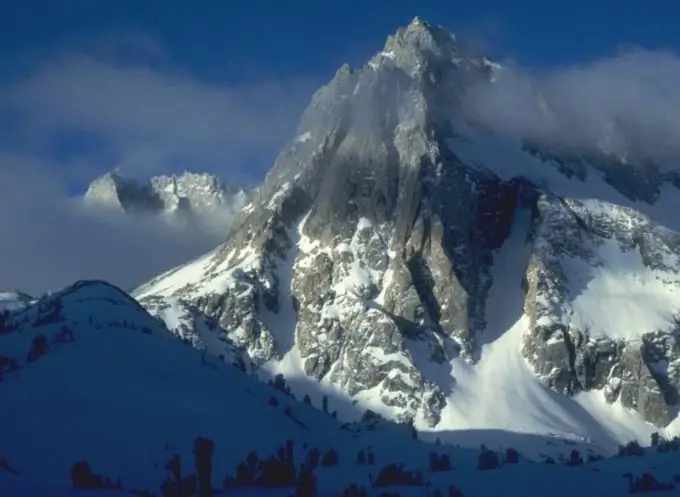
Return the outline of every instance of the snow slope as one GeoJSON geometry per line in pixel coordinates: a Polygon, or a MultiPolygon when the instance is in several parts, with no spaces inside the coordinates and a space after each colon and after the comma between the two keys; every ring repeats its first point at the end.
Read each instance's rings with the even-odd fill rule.
{"type": "MultiPolygon", "coordinates": [[[[639,415],[616,404],[607,404],[601,391],[582,393],[572,398],[559,395],[542,384],[521,355],[522,338],[527,328],[527,318],[523,313],[525,294],[521,286],[532,247],[528,237],[531,226],[531,214],[528,210],[518,209],[510,236],[494,256],[493,281],[487,307],[487,327],[484,334],[480,361],[473,365],[456,357],[440,365],[431,361],[426,342],[411,341],[408,353],[429,380],[439,385],[451,385],[442,414],[442,420],[433,431],[420,419],[416,423],[424,438],[474,447],[484,443],[491,447],[498,447],[516,439],[518,434],[530,434],[582,442],[605,454],[615,453],[619,444],[633,439],[645,444],[656,427],[643,421],[639,415]],[[506,439],[499,439],[498,431],[512,434],[506,439]]],[[[661,285],[661,290],[671,293],[649,294],[647,300],[639,299],[641,289],[653,289],[654,274],[648,282],[639,279],[650,271],[640,263],[630,266],[630,273],[619,271],[618,262],[636,255],[621,253],[619,248],[600,246],[601,266],[591,266],[575,259],[573,263],[583,266],[568,272],[574,277],[581,275],[587,289],[574,300],[574,317],[585,321],[602,319],[602,327],[592,330],[630,330],[635,333],[647,332],[648,328],[612,327],[612,320],[629,320],[638,311],[652,328],[658,324],[654,319],[664,315],[666,302],[660,299],[658,305],[647,305],[660,295],[672,295],[673,287],[661,285]],[[612,307],[598,307],[603,298],[617,299],[616,293],[599,293],[602,285],[628,291],[619,295],[626,306],[619,314],[606,311],[612,307]],[[628,278],[624,285],[613,285],[612,278],[628,278]],[[589,286],[598,292],[589,295],[589,286]]],[[[329,398],[329,411],[336,410],[341,421],[356,421],[366,408],[388,417],[394,416],[392,410],[380,402],[381,391],[369,391],[350,397],[325,378],[319,383],[305,374],[299,351],[294,342],[295,317],[290,306],[283,305],[278,315],[265,310],[262,318],[268,329],[272,330],[282,356],[262,365],[257,374],[265,381],[277,374],[283,374],[297,397],[308,395],[315,406],[320,406],[324,395],[329,398]]],[[[213,292],[234,284],[243,268],[229,269],[229,260],[217,266],[211,262],[217,252],[213,252],[183,267],[169,272],[137,290],[135,297],[161,296],[167,309],[160,312],[155,311],[153,305],[145,304],[150,311],[165,321],[167,326],[182,337],[186,326],[178,322],[176,316],[181,313],[182,300],[171,295],[182,289],[192,297],[213,292]]],[[[290,301],[291,274],[297,256],[314,252],[316,246],[298,233],[293,237],[294,245],[279,266],[276,277],[281,287],[280,303],[290,301]]],[[[219,329],[203,330],[194,341],[197,347],[217,356],[234,357],[226,352],[225,333],[219,329]]],[[[521,450],[534,458],[549,451],[548,442],[521,446],[521,450]]],[[[362,284],[371,278],[360,271],[344,281],[349,289],[362,284]]],[[[257,257],[245,256],[246,265],[257,264],[257,257]]],[[[339,298],[331,312],[343,312],[339,298]]],[[[676,435],[677,430],[669,426],[668,436],[676,435]]],[[[336,290],[343,294],[344,287],[336,290]]]]}
{"type": "Polygon", "coordinates": [[[122,477],[126,487],[134,489],[154,488],[164,475],[163,465],[168,456],[163,449],[170,443],[182,454],[190,454],[191,444],[196,436],[209,436],[216,444],[214,465],[227,475],[250,450],[270,455],[287,439],[318,445],[321,450],[342,439],[337,422],[327,415],[277,392],[231,367],[208,358],[168,333],[162,325],[122,292],[106,284],[93,282],[79,284],[12,316],[12,323],[26,323],[0,337],[2,356],[16,360],[18,370],[3,374],[0,384],[0,397],[3,407],[0,416],[1,457],[22,473],[21,477],[35,494],[69,487],[68,477],[71,466],[76,460],[86,459],[93,469],[112,478],[122,477]],[[37,335],[45,335],[48,346],[45,354],[32,361],[25,358],[37,335]],[[281,400],[277,408],[268,404],[271,395],[281,400]],[[44,325],[34,325],[41,317],[48,316],[44,325]],[[292,406],[291,415],[285,415],[286,406],[292,406]],[[64,335],[64,326],[73,336],[64,335]]]}
{"type": "MultiPolygon", "coordinates": [[[[306,448],[317,447],[324,453],[331,446],[338,452],[339,464],[316,469],[318,495],[336,496],[353,481],[367,488],[370,496],[389,490],[405,496],[422,496],[454,484],[466,495],[493,495],[502,487],[505,495],[523,495],[528,484],[538,495],[573,496],[573,480],[582,482],[584,496],[601,495],[603,491],[625,492],[626,485],[619,475],[626,470],[637,474],[653,465],[656,478],[669,483],[677,466],[677,454],[649,454],[648,459],[625,458],[576,468],[522,463],[482,474],[477,471],[477,451],[430,445],[411,439],[408,429],[386,422],[358,425],[339,425],[333,418],[255,380],[233,368],[216,362],[174,337],[123,292],[102,282],[81,282],[13,314],[0,335],[0,350],[4,358],[0,386],[0,494],[7,497],[52,495],[119,496],[146,490],[156,494],[167,473],[163,467],[173,454],[181,456],[183,475],[193,471],[192,443],[198,435],[214,441],[212,485],[219,489],[223,476],[233,476],[235,465],[254,449],[261,457],[273,454],[287,439],[293,440],[296,465],[301,464],[306,448]],[[122,491],[72,492],[69,477],[74,462],[85,460],[95,473],[121,482],[122,491]],[[421,472],[429,486],[370,488],[382,467],[389,463],[403,463],[407,469],[421,472]],[[448,454],[454,464],[453,472],[427,473],[430,453],[448,454]],[[375,456],[375,465],[357,464],[357,453],[369,449],[375,456]],[[8,358],[15,359],[14,371],[7,372],[8,358]],[[35,345],[38,336],[44,336],[43,346],[35,345]]],[[[278,489],[249,488],[229,490],[228,495],[290,495],[291,487],[278,489]]],[[[536,437],[527,434],[526,443],[537,443],[536,437]]]]}
{"type": "MultiPolygon", "coordinates": [[[[454,441],[458,430],[501,430],[514,433],[536,434],[594,443],[603,453],[614,453],[619,443],[634,439],[645,443],[655,428],[641,420],[639,416],[616,405],[607,405],[601,392],[597,391],[584,393],[572,398],[557,394],[540,383],[521,354],[522,338],[527,328],[527,317],[523,314],[524,294],[521,284],[531,249],[527,236],[530,228],[530,212],[520,209],[516,214],[511,235],[494,257],[493,282],[488,301],[488,316],[480,360],[474,366],[456,357],[442,370],[449,369],[455,383],[442,414],[442,421],[437,430],[430,433],[429,438],[439,437],[443,441],[454,441]],[[440,431],[451,434],[442,437],[440,431]]],[[[493,444],[499,441],[486,439],[484,443],[493,444]]],[[[469,446],[478,440],[469,440],[469,446]]]]}
{"type": "Polygon", "coordinates": [[[519,140],[487,133],[468,132],[448,140],[449,147],[465,164],[491,171],[496,175],[507,180],[520,177],[524,177],[540,188],[550,192],[555,195],[581,200],[595,199],[634,209],[652,218],[662,225],[680,232],[680,220],[676,214],[680,209],[680,196],[673,184],[665,183],[660,185],[658,197],[651,203],[640,200],[631,200],[605,181],[602,174],[585,161],[579,166],[583,167],[584,177],[564,174],[557,166],[526,151],[519,140]]]}
{"type": "Polygon", "coordinates": [[[644,265],[638,251],[622,251],[618,243],[612,240],[597,248],[597,255],[603,264],[594,267],[581,260],[572,260],[568,272],[572,287],[577,295],[572,304],[574,320],[572,326],[582,329],[589,329],[592,337],[604,336],[614,339],[635,339],[644,334],[660,330],[671,331],[677,326],[674,316],[680,315],[680,276],[674,281],[668,281],[667,275],[654,270],[644,265]]]}

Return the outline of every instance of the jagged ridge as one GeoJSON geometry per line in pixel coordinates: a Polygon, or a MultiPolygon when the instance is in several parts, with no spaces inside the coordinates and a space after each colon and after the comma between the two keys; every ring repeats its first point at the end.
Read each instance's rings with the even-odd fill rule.
{"type": "Polygon", "coordinates": [[[217,176],[206,173],[195,173],[187,171],[180,175],[164,175],[152,177],[145,183],[141,183],[134,179],[125,176],[118,170],[114,170],[93,181],[84,195],[85,204],[118,209],[127,212],[162,214],[173,216],[193,214],[198,215],[214,215],[223,212],[232,215],[245,203],[246,193],[243,189],[231,186],[220,180],[217,176]]]}
{"type": "MultiPolygon", "coordinates": [[[[345,66],[314,97],[301,119],[297,138],[282,150],[271,172],[237,218],[233,233],[224,245],[193,263],[160,276],[134,293],[144,305],[170,298],[190,309],[193,317],[207,316],[221,327],[215,332],[262,367],[277,369],[276,364],[341,389],[352,399],[423,427],[448,426],[463,394],[468,365],[483,359],[485,350],[526,314],[529,322],[514,353],[525,355],[540,381],[568,395],[609,386],[607,398],[639,411],[647,420],[666,426],[674,417],[673,399],[678,387],[673,371],[638,375],[637,363],[611,352],[614,342],[600,339],[594,350],[589,339],[567,340],[569,333],[589,335],[577,319],[583,310],[563,288],[572,276],[559,259],[563,253],[586,264],[598,264],[591,247],[616,238],[615,255],[637,244],[644,260],[634,271],[653,269],[656,280],[666,279],[665,288],[676,288],[675,265],[653,266],[658,258],[678,256],[674,236],[646,220],[644,233],[629,230],[637,215],[616,213],[605,216],[597,208],[559,194],[566,184],[573,192],[598,180],[597,172],[607,171],[598,191],[606,198],[655,199],[636,192],[634,183],[620,180],[612,160],[593,163],[598,153],[577,160],[584,174],[572,174],[573,156],[560,159],[552,149],[516,144],[519,161],[507,175],[501,157],[478,159],[463,142],[483,150],[489,136],[483,132],[463,137],[472,130],[452,117],[466,88],[479,81],[491,82],[498,66],[471,51],[453,35],[417,19],[388,39],[384,49],[359,71],[345,66]],[[530,244],[527,259],[518,261],[524,268],[525,294],[518,297],[519,310],[502,330],[489,330],[487,301],[493,285],[502,283],[493,263],[513,229],[525,229],[530,244]],[[560,320],[562,307],[577,318],[561,325],[562,343],[556,344],[557,331],[548,333],[541,318],[560,320]],[[512,227],[519,211],[532,212],[530,227],[512,227]],[[629,388],[616,390],[616,377],[630,382],[629,388]],[[543,170],[535,176],[535,165],[540,159],[543,170]]],[[[591,435],[560,401],[566,421],[550,428],[579,436],[591,435]]],[[[674,336],[668,319],[661,328],[645,329],[666,344],[674,336]]],[[[645,437],[644,425],[626,414],[620,424],[624,432],[632,422],[645,437]]],[[[573,401],[594,408],[603,396],[580,397],[573,401]]],[[[676,360],[675,348],[664,345],[656,355],[676,360]]],[[[518,361],[515,373],[523,376],[524,361],[518,361]]],[[[604,413],[598,423],[611,423],[604,413]]]]}

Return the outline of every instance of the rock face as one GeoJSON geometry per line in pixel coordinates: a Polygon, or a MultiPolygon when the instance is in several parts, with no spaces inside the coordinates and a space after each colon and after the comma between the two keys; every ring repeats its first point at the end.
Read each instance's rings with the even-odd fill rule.
{"type": "MultiPolygon", "coordinates": [[[[305,375],[332,383],[356,399],[379,398],[402,422],[415,419],[436,427],[447,399],[444,386],[426,374],[427,363],[446,363],[457,357],[474,365],[486,340],[487,304],[494,254],[508,237],[517,208],[532,211],[532,229],[526,234],[533,246],[525,277],[525,313],[530,319],[521,351],[541,381],[567,396],[583,390],[604,388],[610,401],[618,399],[660,426],[668,423],[678,390],[674,299],[671,292],[678,287],[678,237],[638,213],[603,202],[584,202],[557,196],[528,176],[496,174],[493,167],[469,161],[451,144],[462,137],[452,118],[468,85],[491,80],[498,67],[483,56],[475,55],[455,36],[417,19],[388,39],[384,49],[359,70],[342,67],[329,84],[318,90],[301,119],[297,138],[282,151],[266,179],[238,215],[228,241],[203,258],[162,275],[136,290],[135,297],[153,313],[160,301],[179,303],[191,312],[214,320],[224,341],[258,364],[295,355],[305,375]],[[636,330],[609,330],[612,319],[593,327],[592,301],[578,296],[577,283],[587,287],[598,268],[608,269],[628,253],[640,259],[630,273],[645,275],[668,300],[648,311],[654,322],[640,321],[636,330]],[[414,349],[428,351],[424,362],[414,349]]],[[[566,177],[574,176],[575,165],[533,145],[521,153],[566,177]]],[[[624,194],[635,186],[614,175],[609,185],[624,194]]],[[[586,163],[574,181],[607,168],[586,163]]]]}
{"type": "Polygon", "coordinates": [[[194,215],[199,216],[208,216],[218,214],[233,216],[244,203],[246,199],[246,191],[228,185],[212,174],[186,172],[180,175],[150,177],[149,182],[141,184],[134,179],[126,177],[116,170],[104,175],[91,183],[84,196],[85,203],[92,206],[110,208],[128,213],[145,214],[162,214],[172,221],[194,215]]]}
{"type": "Polygon", "coordinates": [[[596,201],[583,202],[541,195],[538,200],[532,254],[527,270],[527,297],[524,310],[531,320],[530,330],[525,336],[523,352],[544,382],[565,395],[584,390],[604,388],[609,402],[619,399],[624,406],[637,410],[650,422],[664,427],[674,418],[680,386],[677,369],[680,364],[677,341],[680,336],[680,300],[676,294],[680,287],[680,236],[656,225],[644,216],[632,210],[596,201]]]}

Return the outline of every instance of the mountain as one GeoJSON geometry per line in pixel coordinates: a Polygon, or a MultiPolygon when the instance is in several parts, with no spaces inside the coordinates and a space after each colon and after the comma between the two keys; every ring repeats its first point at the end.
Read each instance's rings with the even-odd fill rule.
{"type": "Polygon", "coordinates": [[[355,419],[358,406],[404,422],[413,422],[424,437],[455,441],[457,429],[506,430],[588,440],[610,451],[632,437],[644,442],[659,427],[674,435],[679,430],[680,354],[680,250],[678,173],[653,164],[624,160],[597,141],[589,149],[559,149],[553,143],[510,139],[480,125],[463,112],[464,95],[476,85],[492,85],[503,68],[449,33],[417,18],[388,39],[383,50],[359,70],[344,65],[327,85],[318,90],[301,118],[296,138],[282,150],[271,171],[237,216],[227,242],[201,258],[171,270],[136,289],[134,295],[143,306],[196,346],[261,375],[284,374],[296,394],[331,392],[340,419],[355,419]]]}
{"type": "Polygon", "coordinates": [[[508,496],[525,495],[527,485],[543,496],[568,497],[577,489],[584,496],[621,494],[629,487],[623,476],[642,489],[671,488],[677,476],[677,441],[660,442],[657,450],[644,450],[632,444],[615,459],[601,460],[597,446],[556,438],[549,439],[495,430],[489,437],[496,441],[487,448],[464,449],[477,443],[479,432],[460,430],[455,434],[462,447],[428,444],[413,438],[413,429],[368,415],[359,423],[340,424],[331,415],[295,399],[281,377],[270,386],[198,350],[173,335],[124,292],[104,282],[82,281],[0,317],[0,488],[4,497],[161,495],[165,497],[205,495],[377,495],[393,492],[406,496],[441,495],[494,495],[500,488],[508,496]],[[550,463],[536,465],[529,458],[550,463]]]}
{"type": "Polygon", "coordinates": [[[152,177],[145,183],[140,183],[136,180],[123,175],[116,169],[96,179],[89,186],[83,198],[86,205],[111,209],[128,213],[161,215],[174,222],[193,217],[209,219],[213,217],[227,216],[231,217],[238,211],[245,201],[246,193],[243,189],[231,186],[222,181],[213,174],[185,172],[180,175],[164,175],[152,177]]]}
{"type": "Polygon", "coordinates": [[[0,311],[11,310],[19,309],[25,307],[35,301],[34,298],[22,292],[0,292],[0,311]]]}

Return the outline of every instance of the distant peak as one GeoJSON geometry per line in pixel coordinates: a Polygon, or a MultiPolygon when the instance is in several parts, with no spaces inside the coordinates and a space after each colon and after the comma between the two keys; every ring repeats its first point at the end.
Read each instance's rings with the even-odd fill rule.
{"type": "Polygon", "coordinates": [[[429,34],[434,37],[439,37],[443,40],[455,40],[455,36],[449,31],[442,26],[430,23],[416,15],[410,22],[405,29],[405,31],[416,32],[424,32],[429,34]]]}
{"type": "Polygon", "coordinates": [[[415,17],[407,26],[398,29],[396,33],[388,37],[385,46],[385,50],[399,50],[410,49],[419,52],[432,52],[439,55],[444,55],[450,53],[457,48],[457,40],[455,36],[443,27],[431,24],[419,17],[415,17]]]}
{"type": "Polygon", "coordinates": [[[425,20],[416,15],[406,27],[407,30],[416,30],[427,31],[432,33],[437,32],[441,32],[451,36],[451,33],[441,26],[433,24],[425,20]]]}
{"type": "Polygon", "coordinates": [[[117,168],[95,179],[89,186],[83,197],[88,204],[115,208],[117,210],[173,215],[190,211],[196,214],[202,213],[207,215],[216,211],[232,212],[239,209],[245,201],[246,195],[244,188],[226,183],[216,175],[208,172],[198,172],[186,170],[180,173],[154,176],[141,181],[127,177],[117,168]]]}

